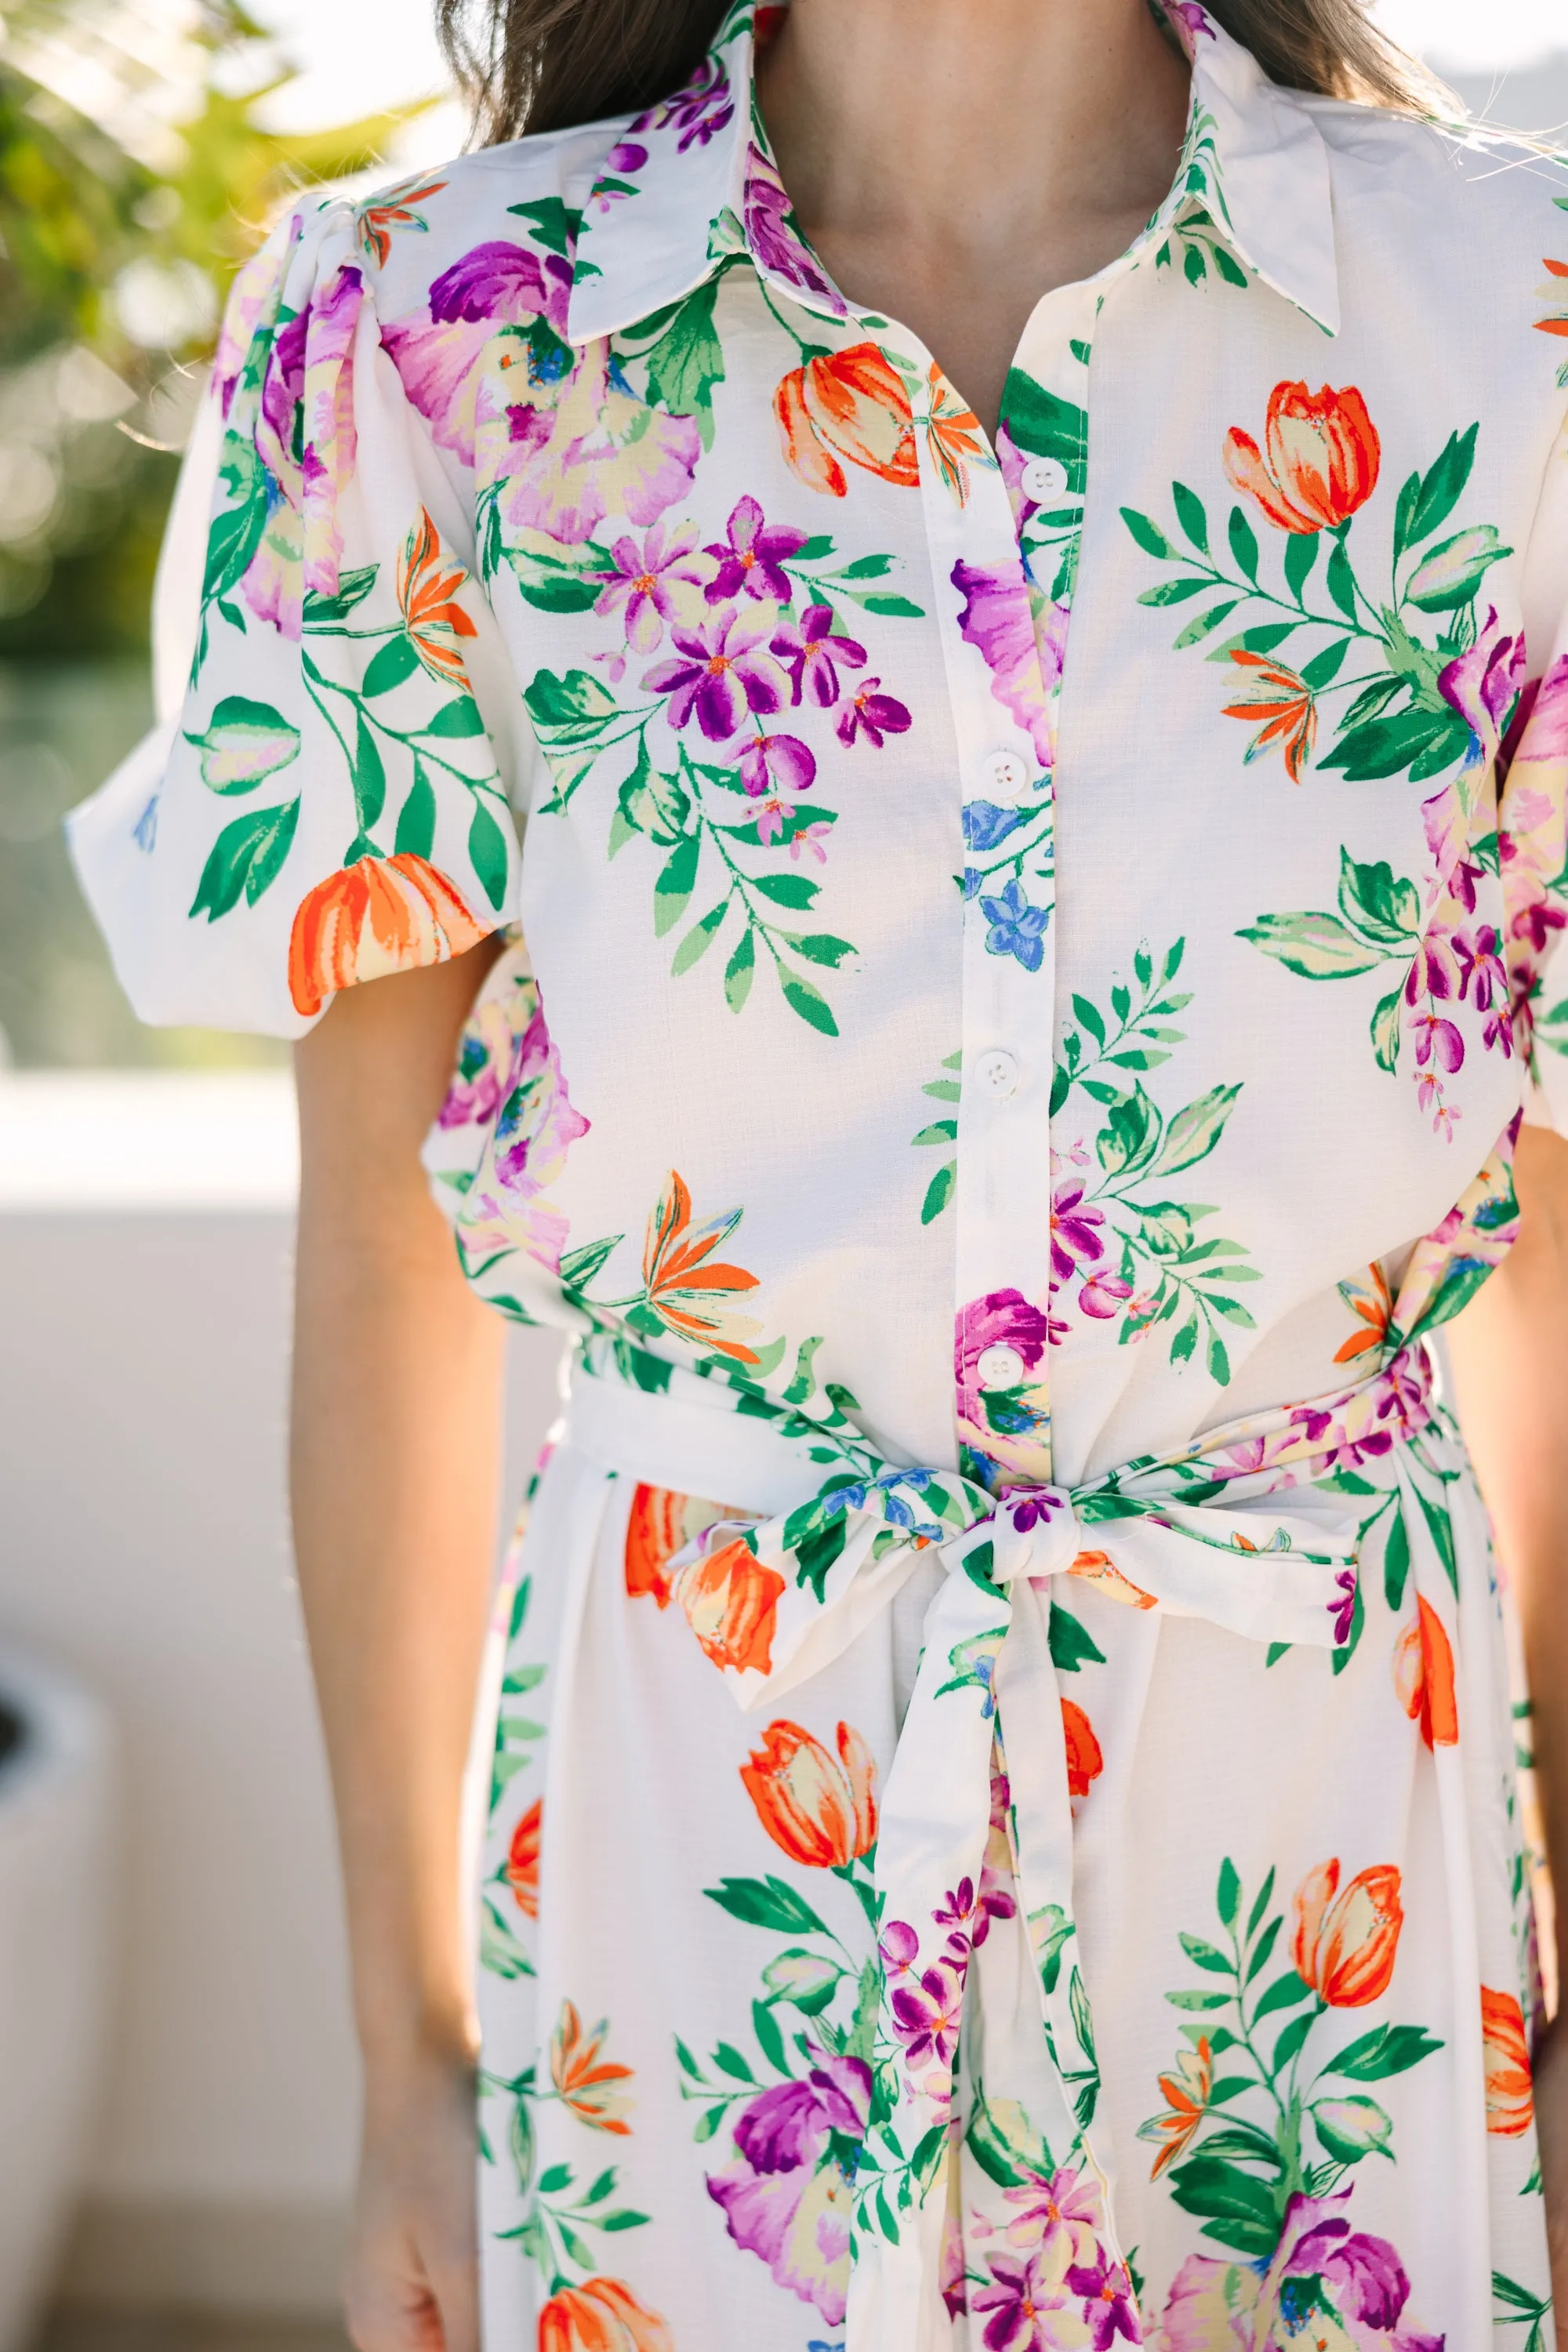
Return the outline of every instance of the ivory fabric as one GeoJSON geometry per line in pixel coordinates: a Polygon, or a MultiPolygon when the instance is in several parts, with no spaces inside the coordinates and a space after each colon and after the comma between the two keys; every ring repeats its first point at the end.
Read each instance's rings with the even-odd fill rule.
{"type": "Polygon", "coordinates": [[[481,1907],[485,2325],[489,2352],[905,2352],[1545,2345],[1552,2326],[1528,2068],[1538,1997],[1501,1609],[1473,1478],[1433,1384],[1429,1340],[1507,1253],[1519,1118],[1568,1124],[1568,167],[1525,146],[1278,89],[1193,0],[1166,8],[1194,68],[1188,138],[1170,197],[1118,263],[1040,300],[1022,337],[994,443],[909,331],[844,299],[799,234],[752,97],[754,10],[742,0],[689,85],[638,118],[494,148],[368,199],[301,205],[238,280],[161,575],[165,723],[72,824],[77,862],[142,1015],[301,1034],[338,989],[457,953],[505,927],[426,1155],[469,1279],[504,1313],[574,1334],[573,1392],[502,1586],[503,1675],[481,1907]]]}

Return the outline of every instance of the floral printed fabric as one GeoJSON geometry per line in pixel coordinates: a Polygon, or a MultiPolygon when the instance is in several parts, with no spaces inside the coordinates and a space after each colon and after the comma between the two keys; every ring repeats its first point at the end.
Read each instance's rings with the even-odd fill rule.
{"type": "Polygon", "coordinates": [[[1036,308],[990,438],[912,335],[842,297],[799,234],[752,98],[752,9],[737,5],[689,86],[635,120],[491,150],[368,201],[301,207],[238,281],[164,567],[166,724],[73,824],[77,859],[143,1014],[300,1034],[339,988],[452,955],[505,927],[427,1156],[470,1280],[501,1312],[576,1335],[573,1397],[505,1582],[491,1832],[481,1891],[486,2333],[496,2352],[892,2352],[1073,2347],[1543,2347],[1551,2326],[1529,2079],[1536,1997],[1499,1602],[1468,1465],[1433,1391],[1427,1343],[1508,1250],[1519,1117],[1568,1123],[1568,168],[1530,151],[1274,89],[1193,0],[1169,5],[1194,72],[1186,150],[1167,202],[1120,262],[1036,308]]]}

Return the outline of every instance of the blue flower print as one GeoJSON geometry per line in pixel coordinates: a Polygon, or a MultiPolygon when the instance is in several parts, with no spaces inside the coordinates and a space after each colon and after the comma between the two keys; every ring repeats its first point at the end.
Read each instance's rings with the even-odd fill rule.
{"type": "Polygon", "coordinates": [[[1018,880],[1010,880],[1000,896],[982,898],[981,906],[992,927],[986,940],[987,951],[996,955],[1013,955],[1027,971],[1038,971],[1043,961],[1045,936],[1051,910],[1030,905],[1018,880]]]}

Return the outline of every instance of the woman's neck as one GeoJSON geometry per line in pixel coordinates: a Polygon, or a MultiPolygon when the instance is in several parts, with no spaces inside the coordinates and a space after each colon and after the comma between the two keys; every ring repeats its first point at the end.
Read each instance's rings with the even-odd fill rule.
{"type": "Polygon", "coordinates": [[[1050,288],[1091,275],[1122,251],[1169,189],[1184,132],[1188,68],[1141,0],[794,0],[759,65],[759,97],[783,177],[804,230],[848,298],[896,318],[919,334],[989,428],[994,427],[1008,364],[1032,306],[1050,288]]]}

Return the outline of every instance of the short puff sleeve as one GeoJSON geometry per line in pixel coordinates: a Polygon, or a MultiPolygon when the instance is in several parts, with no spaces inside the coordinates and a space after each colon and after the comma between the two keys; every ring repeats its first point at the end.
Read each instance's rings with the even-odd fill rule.
{"type": "Polygon", "coordinates": [[[473,504],[409,403],[380,335],[371,265],[352,205],[331,199],[295,211],[238,276],[226,311],[211,386],[181,478],[155,591],[155,664],[162,724],[68,824],[73,857],[126,991],[142,1019],[300,1035],[343,986],[458,955],[511,918],[519,858],[508,782],[520,756],[521,706],[493,614],[473,572],[473,504]]]}

